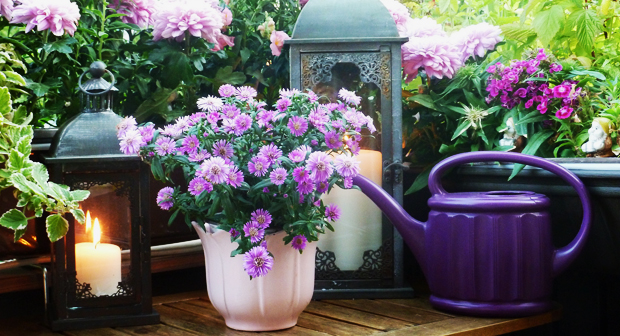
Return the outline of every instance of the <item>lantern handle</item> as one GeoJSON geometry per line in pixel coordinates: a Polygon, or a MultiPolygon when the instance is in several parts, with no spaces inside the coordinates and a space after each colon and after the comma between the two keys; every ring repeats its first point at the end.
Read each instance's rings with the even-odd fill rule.
{"type": "Polygon", "coordinates": [[[115,78],[112,72],[106,69],[103,69],[111,76],[112,80],[112,81],[109,87],[105,90],[99,93],[91,93],[86,91],[82,86],[82,79],[85,74],[89,72],[90,71],[86,71],[79,77],[78,84],[78,85],[81,91],[88,95],[100,95],[104,94],[108,92],[113,88],[116,83],[115,78]]]}

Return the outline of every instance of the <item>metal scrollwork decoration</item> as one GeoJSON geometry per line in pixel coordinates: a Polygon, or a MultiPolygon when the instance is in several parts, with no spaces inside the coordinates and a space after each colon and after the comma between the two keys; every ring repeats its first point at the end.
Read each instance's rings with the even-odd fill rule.
{"type": "Polygon", "coordinates": [[[336,256],[334,252],[330,251],[323,251],[317,248],[315,263],[316,271],[316,280],[332,280],[355,279],[378,279],[390,277],[393,270],[393,244],[391,240],[386,240],[378,250],[368,250],[363,253],[363,263],[358,270],[352,271],[342,271],[336,264],[336,256]]]}
{"type": "Polygon", "coordinates": [[[302,86],[304,90],[313,88],[316,84],[328,82],[332,80],[332,70],[335,65],[339,63],[354,63],[360,70],[360,76],[363,83],[374,83],[380,88],[383,95],[389,98],[391,93],[390,60],[390,53],[384,52],[374,52],[372,53],[305,53],[301,55],[302,73],[302,86]]]}

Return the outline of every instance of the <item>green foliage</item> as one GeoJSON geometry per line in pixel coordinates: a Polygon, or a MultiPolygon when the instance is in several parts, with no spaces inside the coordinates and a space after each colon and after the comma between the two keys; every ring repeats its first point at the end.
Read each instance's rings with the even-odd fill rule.
{"type": "Polygon", "coordinates": [[[79,208],[79,202],[87,198],[90,192],[81,190],[69,191],[67,187],[59,185],[49,181],[49,175],[44,165],[34,162],[29,159],[33,134],[32,126],[28,125],[33,116],[29,114],[25,115],[25,106],[15,111],[11,110],[11,99],[8,87],[0,87],[0,190],[13,186],[16,190],[14,194],[18,201],[17,206],[23,210],[11,209],[0,217],[0,225],[15,231],[15,242],[24,234],[29,219],[42,216],[44,211],[51,213],[47,220],[47,230],[49,239],[53,242],[63,237],[68,229],[68,222],[63,216],[70,212],[79,223],[84,223],[84,214],[79,208]],[[30,218],[26,217],[25,210],[33,211],[35,216],[30,218]]]}

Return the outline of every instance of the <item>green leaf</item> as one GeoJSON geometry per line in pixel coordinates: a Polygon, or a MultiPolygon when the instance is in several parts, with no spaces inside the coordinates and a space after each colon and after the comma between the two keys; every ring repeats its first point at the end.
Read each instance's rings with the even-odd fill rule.
{"type": "Polygon", "coordinates": [[[462,120],[461,122],[455,131],[451,139],[451,141],[452,141],[462,134],[468,130],[471,125],[471,122],[468,120],[462,120]]]}
{"type": "Polygon", "coordinates": [[[151,163],[151,169],[152,173],[155,178],[156,179],[160,181],[164,181],[165,177],[162,165],[160,160],[159,157],[154,157],[151,163]]]}
{"type": "Polygon", "coordinates": [[[169,219],[168,222],[168,226],[172,225],[172,224],[178,215],[181,209],[179,208],[177,208],[172,214],[169,219]]]}
{"type": "Polygon", "coordinates": [[[181,83],[190,83],[193,78],[193,71],[190,64],[191,64],[190,58],[184,53],[179,51],[180,52],[171,53],[169,57],[168,56],[168,61],[162,69],[162,77],[164,86],[171,88],[172,87],[177,87],[181,83]]]}
{"type": "Polygon", "coordinates": [[[437,109],[431,96],[426,94],[418,94],[408,98],[407,100],[415,102],[423,106],[433,110],[437,110],[437,109]]]}
{"type": "Polygon", "coordinates": [[[582,9],[571,14],[569,18],[569,24],[570,24],[576,27],[577,39],[580,46],[585,50],[592,50],[596,36],[600,34],[602,27],[601,21],[596,12],[590,9],[582,9]]]}
{"type": "Polygon", "coordinates": [[[515,126],[518,125],[522,125],[530,123],[539,122],[541,122],[548,119],[548,117],[538,111],[533,111],[529,113],[524,117],[518,120],[515,124],[515,126]]]}
{"type": "Polygon", "coordinates": [[[516,23],[511,23],[509,24],[505,24],[500,27],[506,39],[510,39],[518,41],[522,43],[526,42],[529,38],[536,35],[536,33],[533,28],[516,23]]]}
{"type": "Polygon", "coordinates": [[[413,193],[424,188],[428,185],[428,179],[432,166],[424,169],[416,178],[411,186],[405,193],[405,195],[408,195],[413,193]]]}
{"type": "Polygon", "coordinates": [[[9,182],[16,188],[22,192],[27,193],[31,191],[31,190],[28,186],[27,182],[28,182],[26,177],[23,174],[19,173],[13,173],[9,179],[9,182]]]}
{"type": "Polygon", "coordinates": [[[33,114],[28,112],[27,106],[23,105],[17,108],[17,109],[13,111],[13,118],[12,122],[18,125],[22,125],[23,126],[27,125],[31,122],[33,118],[33,114]]]}
{"type": "Polygon", "coordinates": [[[17,243],[23,236],[26,232],[26,231],[25,227],[24,229],[16,230],[14,232],[14,242],[17,243]]]}
{"type": "Polygon", "coordinates": [[[75,191],[70,191],[71,200],[79,202],[84,200],[88,198],[90,195],[90,191],[86,190],[73,190],[75,191]]]}
{"type": "Polygon", "coordinates": [[[449,9],[451,0],[438,0],[437,3],[439,7],[440,13],[442,14],[444,13],[449,9]]]}
{"type": "Polygon", "coordinates": [[[165,115],[168,113],[169,102],[173,101],[176,97],[177,91],[176,89],[161,88],[154,92],[152,96],[140,104],[134,113],[134,117],[140,122],[144,121],[154,114],[165,115]]]}
{"type": "Polygon", "coordinates": [[[57,196],[57,201],[58,200],[65,204],[69,202],[71,199],[71,193],[61,185],[52,182],[48,182],[48,186],[50,186],[57,196]]]}
{"type": "Polygon", "coordinates": [[[32,178],[43,188],[45,188],[49,179],[49,174],[46,167],[43,164],[39,163],[34,163],[34,166],[31,173],[32,178]]]}
{"type": "Polygon", "coordinates": [[[7,81],[13,84],[21,86],[26,86],[26,83],[24,79],[21,75],[16,72],[12,71],[2,71],[3,75],[6,77],[6,81],[7,81]]]}
{"type": "Polygon", "coordinates": [[[45,96],[50,89],[50,86],[40,83],[34,82],[29,79],[26,79],[26,87],[31,90],[32,90],[34,94],[38,97],[42,97],[45,96]]]}
{"type": "Polygon", "coordinates": [[[12,111],[12,104],[10,95],[7,87],[0,87],[0,115],[6,115],[12,111]]]}
{"type": "MultiPolygon", "coordinates": [[[[535,155],[541,145],[550,137],[554,134],[554,130],[544,130],[534,134],[528,141],[527,145],[525,147],[522,152],[524,154],[535,155]]],[[[510,180],[516,176],[526,165],[520,164],[515,164],[511,176],[507,179],[510,180]]]]}
{"type": "Polygon", "coordinates": [[[533,23],[533,27],[544,46],[547,46],[549,43],[555,36],[562,26],[565,20],[564,9],[559,5],[553,5],[550,9],[543,11],[539,12],[535,17],[533,23]]]}
{"type": "Polygon", "coordinates": [[[241,72],[233,72],[232,66],[227,66],[218,70],[214,79],[217,83],[226,84],[239,85],[245,83],[246,79],[246,75],[241,72]]]}
{"type": "Polygon", "coordinates": [[[250,49],[246,48],[245,48],[240,51],[240,53],[241,59],[243,64],[245,64],[247,60],[248,60],[251,55],[251,53],[250,49]]]}
{"type": "Polygon", "coordinates": [[[602,81],[604,81],[606,80],[606,76],[601,73],[596,71],[582,70],[572,70],[570,73],[577,76],[591,76],[602,81]]]}
{"type": "Polygon", "coordinates": [[[27,218],[22,212],[17,209],[11,209],[3,214],[0,218],[0,225],[13,230],[24,230],[27,226],[27,218]]]}
{"type": "Polygon", "coordinates": [[[30,156],[31,150],[32,135],[28,135],[23,137],[22,137],[17,144],[17,150],[21,153],[26,156],[30,156]]]}
{"type": "Polygon", "coordinates": [[[79,209],[71,209],[70,211],[75,219],[78,223],[83,224],[85,223],[85,216],[83,210],[79,209]]]}
{"type": "Polygon", "coordinates": [[[64,236],[65,236],[68,231],[69,226],[67,220],[59,214],[54,214],[47,217],[46,222],[46,230],[49,238],[51,242],[55,242],[64,236]]]}

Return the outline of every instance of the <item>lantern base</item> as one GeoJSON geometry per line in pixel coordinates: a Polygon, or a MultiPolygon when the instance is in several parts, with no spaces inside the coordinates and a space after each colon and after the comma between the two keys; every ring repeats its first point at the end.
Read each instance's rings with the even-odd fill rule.
{"type": "Polygon", "coordinates": [[[395,288],[371,288],[349,289],[319,289],[315,286],[313,297],[313,300],[334,299],[399,299],[414,298],[414,291],[411,287],[395,288]]]}
{"type": "Polygon", "coordinates": [[[108,316],[92,318],[74,318],[49,321],[48,326],[54,331],[76,330],[83,329],[91,329],[109,327],[119,327],[158,324],[160,321],[160,314],[154,310],[150,314],[132,315],[126,315],[108,316]]]}

